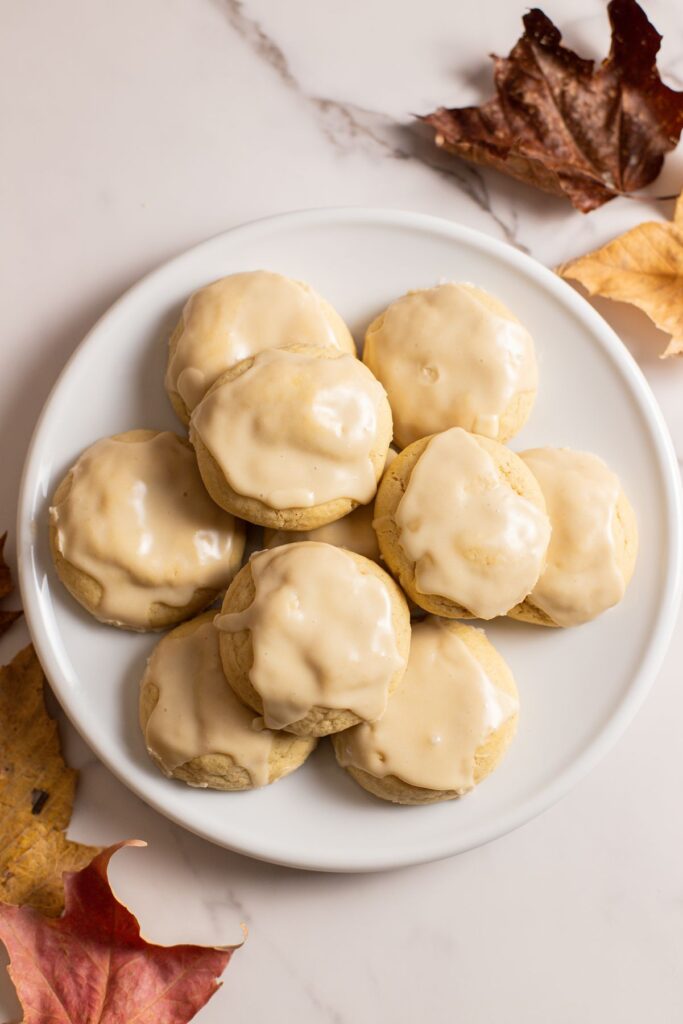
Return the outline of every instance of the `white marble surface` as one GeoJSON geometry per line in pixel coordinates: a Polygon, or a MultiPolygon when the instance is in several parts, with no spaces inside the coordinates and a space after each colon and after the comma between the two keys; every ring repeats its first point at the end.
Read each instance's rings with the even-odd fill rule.
{"type": "MultiPolygon", "coordinates": [[[[523,4],[506,0],[394,2],[387,0],[245,0],[35,0],[30,5],[1,0],[0,62],[3,148],[0,202],[3,372],[0,376],[0,524],[13,523],[20,470],[34,421],[61,366],[96,317],[141,274],[191,244],[238,222],[278,211],[321,205],[367,204],[412,208],[446,216],[517,244],[549,265],[579,253],[646,217],[669,215],[672,204],[618,201],[585,218],[562,203],[494,175],[453,164],[449,174],[426,165],[405,124],[411,112],[482,99],[490,87],[485,53],[506,51],[517,36],[523,4]]],[[[361,1024],[416,1021],[524,1024],[641,1024],[643,1019],[672,1024],[683,1016],[683,819],[680,812],[683,629],[679,631],[650,699],[620,744],[564,802],[513,835],[457,859],[383,875],[330,877],[270,867],[215,849],[159,817],[120,786],[62,721],[68,757],[83,770],[71,835],[102,844],[126,836],[145,837],[150,849],[120,854],[112,870],[118,892],[136,909],[146,933],[158,941],[235,942],[243,919],[252,933],[226,973],[224,987],[196,1019],[206,1024],[270,1019],[361,1024]]],[[[600,301],[599,308],[637,356],[664,408],[679,454],[683,455],[683,365],[657,360],[664,339],[637,313],[600,301]]],[[[569,41],[596,55],[604,53],[608,35],[602,2],[588,0],[550,1],[543,8],[562,23],[569,41]]],[[[683,85],[683,7],[675,0],[650,0],[647,10],[665,37],[661,66],[671,84],[683,85]]],[[[679,149],[651,193],[675,192],[683,180],[683,155],[679,149]]],[[[17,1016],[12,988],[1,974],[0,1018],[17,1016]]],[[[27,639],[18,626],[0,645],[4,661],[27,639]]]]}

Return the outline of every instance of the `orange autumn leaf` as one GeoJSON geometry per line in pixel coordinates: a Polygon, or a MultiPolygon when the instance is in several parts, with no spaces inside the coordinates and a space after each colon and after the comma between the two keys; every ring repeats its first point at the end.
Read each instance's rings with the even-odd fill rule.
{"type": "Polygon", "coordinates": [[[584,256],[561,265],[556,271],[563,277],[579,281],[591,295],[597,295],[634,305],[647,314],[657,327],[671,336],[662,358],[683,354],[683,192],[676,203],[673,222],[646,222],[628,231],[603,247],[584,256]]]}
{"type": "Polygon", "coordinates": [[[145,846],[137,841],[121,843],[103,850],[85,867],[64,877],[65,909],[61,918],[49,918],[32,908],[0,905],[0,940],[6,945],[10,959],[9,971],[24,1010],[24,1024],[186,1024],[217,990],[220,977],[237,946],[223,948],[182,945],[166,947],[150,943],[141,936],[138,920],[113,894],[106,874],[111,856],[124,845],[145,846]]]}
{"type": "Polygon", "coordinates": [[[10,664],[0,669],[0,824],[0,901],[32,905],[45,913],[59,914],[63,906],[62,872],[79,868],[91,860],[98,849],[67,840],[65,832],[71,817],[77,773],[66,765],[62,757],[57,725],[48,715],[44,703],[44,676],[32,646],[28,646],[18,654],[10,664]]]}

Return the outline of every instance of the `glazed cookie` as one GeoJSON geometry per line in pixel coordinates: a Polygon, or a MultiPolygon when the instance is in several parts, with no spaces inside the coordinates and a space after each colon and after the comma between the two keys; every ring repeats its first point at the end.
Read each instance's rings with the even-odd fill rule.
{"type": "Polygon", "coordinates": [[[529,417],[537,391],[538,375],[533,339],[524,326],[499,300],[471,284],[451,282],[427,289],[411,292],[394,302],[372,322],[366,333],[363,360],[387,390],[394,420],[394,441],[400,448],[424,437],[456,426],[504,442],[518,432],[529,417]]]}
{"type": "Polygon", "coordinates": [[[546,568],[529,596],[508,613],[511,617],[546,626],[574,626],[590,621],[621,600],[634,570],[638,546],[638,533],[635,515],[618,478],[598,456],[565,448],[542,448],[522,452],[520,457],[535,476],[543,493],[552,528],[546,568]]]}
{"type": "Polygon", "coordinates": [[[338,762],[365,789],[379,798],[401,804],[424,804],[453,799],[468,792],[494,770],[515,733],[518,715],[518,696],[512,672],[481,629],[430,616],[413,627],[409,662],[405,675],[390,698],[384,716],[373,724],[362,724],[332,737],[338,762]]]}
{"type": "Polygon", "coordinates": [[[141,631],[166,628],[192,616],[212,602],[229,583],[240,565],[244,546],[244,525],[212,503],[202,483],[191,445],[171,432],[136,430],[97,441],[81,455],[55,492],[50,510],[50,543],[57,574],[74,598],[99,620],[120,627],[141,631]]]}
{"type": "MultiPolygon", "coordinates": [[[[325,543],[350,550],[380,563],[380,554],[376,534],[373,528],[374,510],[373,505],[361,505],[344,517],[322,527],[308,531],[264,530],[264,545],[269,548],[307,540],[325,543]]],[[[386,463],[387,467],[396,456],[396,452],[390,448],[386,463]]]]}
{"type": "Polygon", "coordinates": [[[363,721],[374,721],[383,714],[388,696],[401,679],[407,662],[410,639],[409,613],[405,598],[390,576],[375,563],[355,553],[322,543],[302,542],[256,553],[235,578],[227,593],[216,623],[220,633],[220,649],[225,675],[241,699],[263,715],[267,726],[303,735],[322,737],[363,721]]]}
{"type": "Polygon", "coordinates": [[[350,513],[340,519],[319,528],[307,531],[265,530],[264,541],[268,549],[288,544],[304,541],[314,541],[328,544],[355,552],[376,562],[380,562],[380,553],[376,535],[372,525],[374,516],[374,508],[372,504],[359,506],[350,513]]]}
{"type": "Polygon", "coordinates": [[[374,523],[382,556],[409,596],[425,610],[450,618],[474,617],[488,619],[505,614],[531,592],[543,570],[551,529],[540,486],[520,458],[496,441],[455,428],[413,443],[398,456],[383,478],[376,502],[374,523]]]}
{"type": "Polygon", "coordinates": [[[274,529],[310,530],[331,522],[373,499],[386,459],[392,432],[391,413],[385,392],[366,367],[355,357],[326,348],[294,346],[286,348],[265,350],[233,367],[219,378],[192,414],[190,434],[204,482],[213,499],[223,508],[251,522],[274,529]]]}
{"type": "Polygon", "coordinates": [[[212,621],[216,613],[208,612],[176,628],[158,643],[148,662],[140,690],[140,724],[150,756],[162,773],[196,787],[235,791],[264,786],[292,772],[304,762],[315,746],[316,740],[260,728],[253,711],[239,700],[225,678],[220,661],[218,635],[212,621]]]}
{"type": "Polygon", "coordinates": [[[264,349],[291,344],[322,345],[356,355],[355,344],[349,330],[334,309],[307,284],[267,271],[255,271],[234,274],[216,281],[200,289],[190,296],[170,340],[165,385],[174,410],[186,425],[193,410],[219,376],[234,365],[264,349]]]}

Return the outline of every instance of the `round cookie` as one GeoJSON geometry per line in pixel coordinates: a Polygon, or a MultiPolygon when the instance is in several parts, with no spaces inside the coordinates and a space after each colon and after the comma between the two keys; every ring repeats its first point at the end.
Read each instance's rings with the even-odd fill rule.
{"type": "Polygon", "coordinates": [[[96,618],[108,624],[137,631],[165,629],[197,614],[227,587],[241,564],[245,538],[244,525],[216,506],[205,492],[190,443],[172,433],[149,430],[133,430],[98,441],[83,453],[57,487],[50,510],[49,541],[57,575],[73,597],[96,618]],[[150,548],[150,562],[136,550],[142,541],[150,548]],[[163,532],[155,542],[150,524],[163,532]],[[115,490],[118,481],[124,488],[123,495],[115,490]],[[172,558],[167,554],[177,542],[172,558]],[[136,478],[141,471],[147,482],[136,478]]]}
{"type": "Polygon", "coordinates": [[[517,317],[493,296],[472,284],[449,282],[427,289],[412,291],[392,303],[368,326],[362,358],[387,390],[393,414],[395,443],[402,448],[418,439],[456,426],[504,442],[517,433],[528,419],[537,393],[538,375],[533,339],[517,317]]]}
{"type": "Polygon", "coordinates": [[[190,436],[205,485],[216,504],[249,522],[275,530],[310,531],[335,521],[373,498],[387,458],[392,432],[391,412],[383,388],[360,361],[330,349],[295,345],[259,353],[228,370],[216,381],[191,417],[190,436]],[[335,379],[344,375],[350,388],[338,390],[336,406],[331,397],[317,403],[316,396],[333,394],[335,379]],[[236,473],[243,482],[241,490],[235,480],[236,473]],[[318,492],[326,496],[317,501],[318,492]]]}
{"type": "Polygon", "coordinates": [[[241,703],[225,679],[220,661],[217,632],[213,624],[214,612],[209,612],[179,626],[162,638],[151,655],[141,683],[139,710],[140,724],[150,756],[162,773],[194,787],[239,791],[269,784],[297,769],[314,749],[317,741],[287,733],[254,729],[254,712],[241,703]]]}
{"type": "Polygon", "coordinates": [[[382,714],[387,698],[403,676],[410,644],[410,615],[404,595],[385,571],[364,556],[325,544],[304,542],[257,553],[235,578],[224,599],[221,615],[217,619],[221,657],[226,677],[242,701],[264,715],[267,723],[302,736],[325,736],[382,714]],[[253,614],[262,580],[276,559],[280,564],[264,597],[260,615],[272,618],[256,641],[256,650],[266,649],[256,665],[253,614]],[[328,704],[316,703],[317,693],[325,693],[328,704]],[[226,620],[234,616],[230,631],[224,631],[226,620]],[[277,701],[284,694],[285,714],[277,701]],[[255,677],[267,680],[269,692],[255,677]],[[346,696],[356,709],[346,707],[346,696]],[[306,677],[318,675],[314,684],[306,677]]]}
{"type": "Polygon", "coordinates": [[[582,624],[592,620],[621,600],[634,572],[638,548],[638,531],[635,513],[618,478],[598,456],[565,448],[541,448],[520,453],[520,457],[535,476],[543,493],[552,528],[546,567],[536,586],[526,599],[508,612],[510,617],[534,624],[552,627],[568,627],[582,624]]]}
{"type": "Polygon", "coordinates": [[[506,613],[532,590],[544,566],[550,531],[543,496],[536,480],[518,456],[497,442],[453,427],[449,431],[415,441],[400,453],[383,477],[376,500],[374,524],[382,557],[411,600],[430,613],[450,618],[490,618],[506,613]],[[409,554],[397,517],[417,468],[429,448],[430,472],[423,461],[419,474],[422,501],[414,516],[429,527],[433,523],[443,542],[439,551],[426,551],[427,570],[449,576],[449,593],[432,590],[428,592],[418,586],[419,561],[409,554]],[[466,471],[470,464],[481,460],[480,450],[486,457],[483,469],[476,464],[476,471],[488,475],[467,478],[466,471]],[[449,499],[474,502],[459,512],[449,499]],[[488,527],[492,515],[498,526],[501,542],[488,527]],[[511,532],[516,546],[507,549],[502,542],[511,532]],[[475,606],[471,596],[482,589],[486,591],[475,606]],[[458,444],[452,464],[447,446],[458,444]],[[461,455],[465,478],[457,480],[461,455]],[[486,505],[488,494],[496,497],[486,505]]]}
{"type": "Polygon", "coordinates": [[[481,630],[454,621],[429,617],[413,626],[411,653],[406,673],[390,699],[384,717],[372,725],[363,724],[331,737],[338,762],[360,786],[375,796],[398,804],[417,805],[455,799],[472,789],[496,768],[516,732],[518,716],[518,693],[511,670],[481,630]]]}
{"type": "Polygon", "coordinates": [[[266,348],[275,348],[291,344],[321,345],[356,355],[355,343],[346,325],[333,307],[307,284],[272,272],[260,270],[230,275],[199,289],[191,295],[170,338],[165,386],[174,410],[184,424],[188,425],[192,411],[218,377],[232,366],[266,348]]]}

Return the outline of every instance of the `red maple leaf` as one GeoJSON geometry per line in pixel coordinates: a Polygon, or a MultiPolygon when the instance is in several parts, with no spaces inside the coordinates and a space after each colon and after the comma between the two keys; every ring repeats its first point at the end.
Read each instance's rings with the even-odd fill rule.
{"type": "Polygon", "coordinates": [[[102,851],[81,871],[64,874],[65,910],[60,918],[48,918],[32,908],[0,904],[0,937],[10,956],[9,970],[24,1011],[23,1024],[158,1024],[186,1024],[219,988],[218,978],[230,960],[236,946],[223,948],[180,945],[165,947],[147,942],[141,935],[138,920],[112,893],[106,872],[112,855],[124,845],[145,846],[139,840],[116,844],[102,851]]]}

